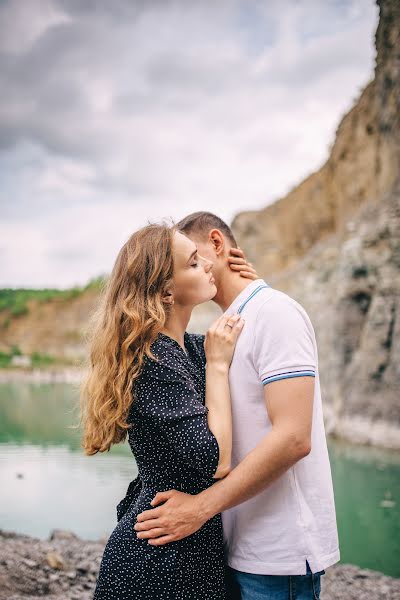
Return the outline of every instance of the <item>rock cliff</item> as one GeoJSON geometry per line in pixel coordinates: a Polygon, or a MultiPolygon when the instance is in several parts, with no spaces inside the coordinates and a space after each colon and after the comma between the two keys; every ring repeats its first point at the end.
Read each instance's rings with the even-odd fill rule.
{"type": "Polygon", "coordinates": [[[400,3],[396,0],[379,0],[380,18],[376,34],[376,65],[374,78],[364,90],[356,104],[339,124],[329,158],[323,166],[280,200],[260,211],[244,212],[235,217],[232,227],[239,243],[255,264],[260,274],[271,285],[288,293],[305,307],[314,324],[319,350],[319,361],[327,431],[352,440],[400,448],[400,3]]]}

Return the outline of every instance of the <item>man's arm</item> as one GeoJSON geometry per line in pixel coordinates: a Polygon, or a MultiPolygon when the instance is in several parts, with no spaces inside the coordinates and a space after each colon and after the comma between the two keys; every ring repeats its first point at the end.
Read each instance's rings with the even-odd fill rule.
{"type": "Polygon", "coordinates": [[[270,383],[264,387],[264,398],[272,426],[271,430],[255,447],[224,479],[199,494],[201,501],[201,511],[205,516],[207,520],[217,513],[237,505],[257,495],[298,461],[310,453],[311,447],[311,435],[314,387],[314,377],[297,377],[292,379],[286,379],[270,383]]]}
{"type": "Polygon", "coordinates": [[[272,426],[271,430],[241,462],[225,477],[197,495],[186,494],[173,490],[157,493],[151,504],[157,508],[139,514],[135,528],[139,537],[148,539],[151,545],[161,545],[184,538],[198,530],[206,521],[218,513],[243,502],[258,494],[297,462],[310,452],[314,389],[314,377],[304,376],[273,381],[264,386],[264,399],[272,426]],[[156,505],[165,501],[161,506],[156,505]]]}

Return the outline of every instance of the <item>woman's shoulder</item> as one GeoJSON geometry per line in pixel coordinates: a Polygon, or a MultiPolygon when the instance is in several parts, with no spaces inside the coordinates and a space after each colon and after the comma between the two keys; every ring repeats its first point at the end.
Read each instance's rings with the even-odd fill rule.
{"type": "Polygon", "coordinates": [[[186,333],[185,335],[194,343],[203,345],[204,344],[205,336],[204,334],[192,333],[186,333]]]}
{"type": "Polygon", "coordinates": [[[205,335],[201,334],[193,333],[186,333],[185,336],[187,342],[189,342],[196,352],[201,355],[202,358],[205,358],[205,351],[204,347],[205,335]]]}
{"type": "Polygon", "coordinates": [[[175,378],[180,378],[186,376],[186,371],[179,352],[179,348],[175,345],[171,343],[171,340],[159,335],[150,347],[153,357],[145,355],[141,372],[140,379],[143,380],[148,377],[165,380],[171,380],[175,378]]]}

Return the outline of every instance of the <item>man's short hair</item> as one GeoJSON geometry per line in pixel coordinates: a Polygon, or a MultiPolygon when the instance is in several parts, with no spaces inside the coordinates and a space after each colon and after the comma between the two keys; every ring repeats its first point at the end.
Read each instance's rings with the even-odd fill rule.
{"type": "Polygon", "coordinates": [[[215,228],[220,230],[224,236],[228,238],[233,247],[238,247],[237,243],[230,227],[220,218],[214,214],[209,212],[198,211],[189,215],[177,223],[176,227],[178,230],[187,235],[193,234],[198,235],[203,238],[207,237],[210,231],[215,228]]]}

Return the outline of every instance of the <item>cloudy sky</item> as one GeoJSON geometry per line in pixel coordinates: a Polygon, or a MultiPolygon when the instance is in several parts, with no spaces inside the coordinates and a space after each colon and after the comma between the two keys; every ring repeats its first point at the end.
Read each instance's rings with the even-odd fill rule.
{"type": "Polygon", "coordinates": [[[0,0],[0,287],[66,287],[85,284],[90,278],[110,271],[119,248],[136,228],[164,217],[178,219],[195,210],[212,210],[229,222],[238,211],[261,208],[279,198],[325,161],[339,121],[374,74],[374,35],[379,15],[373,0],[152,0],[0,0]]]}

